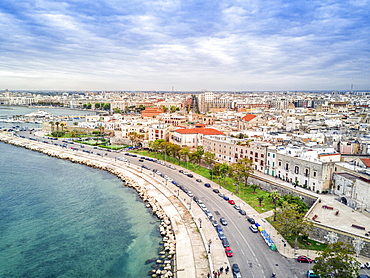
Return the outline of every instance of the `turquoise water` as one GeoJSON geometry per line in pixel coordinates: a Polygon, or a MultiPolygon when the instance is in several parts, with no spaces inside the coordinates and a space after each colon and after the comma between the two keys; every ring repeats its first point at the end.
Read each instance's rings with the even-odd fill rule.
{"type": "Polygon", "coordinates": [[[146,276],[152,266],[144,264],[146,260],[157,256],[160,239],[158,229],[158,222],[133,190],[122,186],[122,182],[115,176],[100,170],[54,158],[36,152],[0,143],[0,277],[142,277],[146,276]]]}

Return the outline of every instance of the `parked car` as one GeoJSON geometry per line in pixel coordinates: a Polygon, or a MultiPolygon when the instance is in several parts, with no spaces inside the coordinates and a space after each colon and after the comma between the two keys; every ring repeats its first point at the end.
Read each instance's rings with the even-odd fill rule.
{"type": "Polygon", "coordinates": [[[196,179],[196,182],[200,182],[199,183],[203,181],[200,179],[196,179]]]}
{"type": "Polygon", "coordinates": [[[227,247],[229,247],[230,246],[228,241],[225,237],[225,239],[221,240],[224,248],[227,247]]]}
{"type": "Polygon", "coordinates": [[[210,187],[212,186],[208,183],[205,183],[204,186],[209,188],[210,187]]]}
{"type": "Polygon", "coordinates": [[[235,201],[233,200],[228,200],[229,204],[234,205],[235,205],[235,201]]]}
{"type": "Polygon", "coordinates": [[[194,195],[193,200],[198,203],[199,199],[196,195],[195,197],[194,195]]]}
{"type": "Polygon", "coordinates": [[[258,231],[257,227],[255,227],[257,226],[253,224],[249,226],[249,228],[253,233],[257,233],[258,231]]]}
{"type": "Polygon", "coordinates": [[[297,259],[298,262],[311,263],[314,261],[306,256],[299,256],[297,259]]]}
{"type": "Polygon", "coordinates": [[[247,219],[249,223],[254,224],[255,224],[255,220],[254,219],[249,217],[248,219],[247,219]]]}
{"type": "Polygon", "coordinates": [[[213,189],[213,192],[218,194],[220,191],[217,189],[213,189]]]}
{"type": "Polygon", "coordinates": [[[313,270],[308,270],[306,274],[307,276],[307,278],[317,278],[321,276],[314,274],[313,270]]]}
{"type": "Polygon", "coordinates": [[[222,217],[221,219],[220,217],[220,223],[225,226],[228,224],[226,219],[222,217]]]}
{"type": "Polygon", "coordinates": [[[222,193],[217,194],[220,196],[218,197],[224,198],[225,195],[222,193]]]}
{"type": "Polygon", "coordinates": [[[226,237],[223,232],[218,232],[218,235],[221,241],[222,240],[226,238],[226,237]]]}
{"type": "Polygon", "coordinates": [[[227,201],[229,200],[229,197],[228,196],[224,196],[223,199],[227,201]]]}
{"type": "Polygon", "coordinates": [[[217,224],[215,227],[218,233],[219,232],[223,232],[223,230],[221,226],[222,225],[217,224]]]}
{"type": "Polygon", "coordinates": [[[233,255],[233,253],[230,247],[226,247],[225,250],[226,256],[228,257],[232,257],[233,255]]]}
{"type": "Polygon", "coordinates": [[[218,224],[219,223],[215,220],[212,220],[211,222],[214,227],[216,227],[218,224]]]}
{"type": "Polygon", "coordinates": [[[366,262],[365,265],[366,268],[370,269],[370,262],[366,262]]]}
{"type": "Polygon", "coordinates": [[[240,206],[236,205],[234,205],[234,207],[236,210],[240,210],[240,206]]]}
{"type": "Polygon", "coordinates": [[[242,215],[246,215],[246,211],[243,210],[239,210],[239,213],[242,215]]]}
{"type": "Polygon", "coordinates": [[[186,175],[191,178],[193,178],[193,174],[189,173],[186,175]]]}

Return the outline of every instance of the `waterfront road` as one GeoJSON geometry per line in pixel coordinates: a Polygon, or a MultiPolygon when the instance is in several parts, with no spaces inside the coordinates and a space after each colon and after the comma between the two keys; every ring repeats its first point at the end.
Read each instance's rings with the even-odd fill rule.
{"type": "MultiPolygon", "coordinates": [[[[204,213],[193,199],[169,181],[152,172],[154,168],[179,183],[189,190],[202,201],[218,222],[220,217],[224,217],[227,221],[228,225],[222,227],[233,252],[233,257],[229,257],[229,263],[222,263],[223,257],[218,264],[213,266],[216,268],[237,263],[241,270],[242,277],[271,277],[272,272],[276,273],[278,277],[305,277],[305,272],[313,266],[311,265],[298,263],[293,257],[288,258],[275,251],[270,250],[262,238],[259,233],[252,233],[249,229],[250,223],[246,220],[248,216],[256,218],[263,227],[265,224],[261,219],[260,215],[238,198],[216,184],[208,180],[193,173],[194,177],[191,178],[179,172],[181,168],[175,164],[175,170],[160,164],[146,160],[140,161],[140,154],[136,157],[125,155],[124,152],[110,152],[106,150],[85,145],[82,149],[81,144],[74,144],[63,142],[59,139],[55,140],[48,139],[37,136],[28,132],[19,132],[18,135],[55,145],[65,145],[68,149],[75,148],[76,152],[89,151],[91,155],[96,155],[108,157],[117,160],[122,156],[129,161],[125,164],[132,166],[136,165],[144,174],[150,175],[161,181],[173,190],[184,202],[192,212],[195,217],[195,221],[199,228],[200,224],[199,218],[204,223],[209,220],[204,213]],[[247,212],[246,216],[242,215],[231,205],[217,194],[212,191],[216,188],[236,202],[241,208],[247,212]],[[210,188],[205,187],[203,183],[211,183],[210,188]],[[141,165],[146,165],[150,170],[142,168],[141,165]],[[202,179],[202,182],[196,182],[197,178],[202,179]]],[[[223,248],[221,242],[217,237],[217,233],[212,233],[211,254],[216,245],[218,249],[223,248]]],[[[231,273],[227,276],[223,275],[220,277],[231,277],[231,273]]]]}

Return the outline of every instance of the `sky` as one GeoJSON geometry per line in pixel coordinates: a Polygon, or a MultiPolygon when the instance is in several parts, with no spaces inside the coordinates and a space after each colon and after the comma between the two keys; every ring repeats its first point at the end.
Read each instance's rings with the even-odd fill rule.
{"type": "Polygon", "coordinates": [[[30,0],[1,0],[0,5],[0,90],[49,90],[136,91],[140,90],[173,91],[277,91],[316,90],[350,90],[352,83],[354,90],[370,90],[370,0],[305,0],[120,0],[68,0],[64,1],[30,0]]]}

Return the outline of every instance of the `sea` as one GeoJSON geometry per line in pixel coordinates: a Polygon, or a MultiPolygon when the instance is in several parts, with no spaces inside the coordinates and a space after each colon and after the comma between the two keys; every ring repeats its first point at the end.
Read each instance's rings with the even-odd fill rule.
{"type": "MultiPolygon", "coordinates": [[[[0,277],[38,277],[125,277],[130,278],[147,277],[152,265],[147,260],[157,258],[161,239],[158,228],[159,221],[145,205],[133,189],[125,187],[117,177],[104,171],[52,157],[33,151],[0,142],[0,277]]],[[[5,114],[0,105],[1,114],[5,114]]]]}

